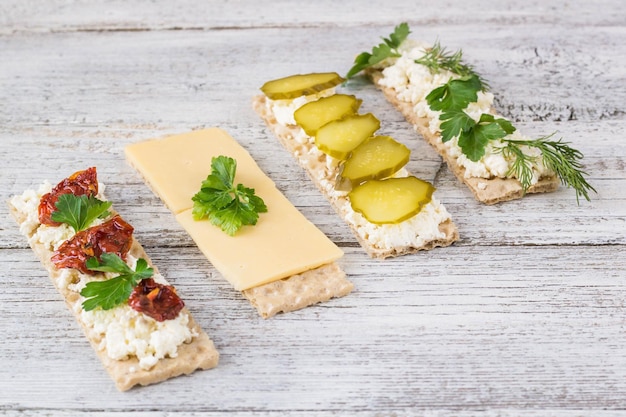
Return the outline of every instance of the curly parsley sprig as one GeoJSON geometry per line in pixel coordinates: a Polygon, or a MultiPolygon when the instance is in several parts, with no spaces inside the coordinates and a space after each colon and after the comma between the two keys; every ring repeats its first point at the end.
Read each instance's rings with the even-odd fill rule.
{"type": "Polygon", "coordinates": [[[244,225],[256,225],[260,213],[267,212],[267,208],[262,198],[255,195],[255,190],[240,184],[234,185],[237,164],[233,158],[222,156],[212,158],[211,173],[202,183],[201,190],[192,197],[194,204],[192,211],[195,221],[207,218],[215,225],[219,227],[225,232],[232,236],[244,225]]]}
{"type": "Polygon", "coordinates": [[[87,268],[94,271],[119,273],[119,275],[113,278],[102,281],[90,281],[79,294],[87,299],[82,303],[84,311],[89,311],[101,306],[102,310],[109,310],[127,301],[137,283],[143,279],[151,278],[155,270],[148,267],[147,261],[142,258],[138,259],[135,270],[131,269],[117,254],[111,253],[102,253],[100,262],[94,257],[87,260],[86,264],[87,268]]]}

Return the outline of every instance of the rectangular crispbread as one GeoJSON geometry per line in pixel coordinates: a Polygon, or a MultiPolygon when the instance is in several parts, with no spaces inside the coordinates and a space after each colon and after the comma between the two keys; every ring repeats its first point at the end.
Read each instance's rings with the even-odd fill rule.
{"type": "Polygon", "coordinates": [[[313,304],[330,300],[331,298],[345,296],[353,290],[353,284],[345,278],[345,273],[335,262],[315,269],[303,272],[281,280],[244,290],[243,294],[257,310],[262,317],[267,318],[281,312],[288,312],[297,310],[313,304]]]}
{"type": "MultiPolygon", "coordinates": [[[[269,318],[281,312],[285,313],[300,309],[335,298],[342,297],[350,293],[354,287],[353,283],[348,280],[345,273],[335,261],[310,269],[305,269],[293,275],[274,281],[243,290],[242,294],[254,306],[261,317],[269,318]]],[[[133,158],[127,156],[127,161],[141,176],[153,193],[158,196],[173,214],[178,215],[171,205],[167,203],[168,197],[159,192],[159,188],[152,183],[144,171],[152,168],[139,166],[133,162],[133,158]]],[[[252,158],[242,147],[239,158],[252,158]]],[[[207,156],[206,167],[206,174],[210,173],[210,157],[207,156]]],[[[192,134],[202,136],[203,131],[197,131],[192,134]]],[[[218,135],[222,136],[227,134],[220,130],[218,135]]],[[[207,132],[214,131],[220,129],[208,129],[207,132]]],[[[195,186],[200,187],[200,182],[198,182],[195,186]]],[[[191,203],[191,195],[188,199],[191,203]]]]}
{"type": "Polygon", "coordinates": [[[309,143],[303,143],[294,139],[300,134],[301,127],[294,125],[285,125],[278,123],[275,117],[267,105],[267,97],[262,94],[253,98],[253,108],[262,119],[284,147],[288,150],[306,172],[318,189],[326,198],[334,209],[346,222],[351,228],[356,238],[360,244],[371,257],[381,259],[409,254],[424,250],[428,250],[438,247],[449,246],[459,238],[458,230],[450,218],[437,226],[444,237],[424,242],[422,245],[406,245],[390,248],[380,247],[365,239],[358,233],[354,224],[346,220],[352,210],[348,198],[344,196],[339,196],[329,193],[330,189],[334,188],[336,175],[327,175],[326,171],[328,166],[326,155],[320,152],[312,152],[313,145],[309,143]]]}
{"type": "MultiPolygon", "coordinates": [[[[176,357],[167,357],[159,360],[155,366],[148,370],[141,369],[137,357],[131,357],[125,360],[115,360],[109,357],[105,349],[102,345],[102,336],[91,328],[87,327],[80,319],[80,307],[81,299],[79,294],[69,289],[63,288],[57,284],[57,278],[61,272],[50,260],[54,253],[40,243],[34,242],[31,238],[37,229],[34,229],[32,234],[27,236],[30,246],[43,265],[55,287],[63,297],[69,310],[72,311],[90,343],[107,371],[120,391],[125,391],[137,385],[147,385],[157,383],[178,376],[191,373],[199,369],[209,369],[218,366],[219,354],[210,338],[194,320],[186,307],[180,312],[189,315],[189,327],[193,333],[198,334],[189,342],[179,346],[176,357]]],[[[141,245],[134,239],[129,253],[137,258],[144,258],[157,274],[157,269],[152,263],[141,245]]],[[[10,212],[20,227],[26,219],[26,215],[9,202],[10,212]]]]}
{"type": "MultiPolygon", "coordinates": [[[[380,84],[381,72],[373,70],[367,73],[374,83],[383,93],[388,101],[392,104],[402,113],[406,120],[414,126],[415,130],[419,133],[433,146],[446,162],[448,166],[457,178],[468,186],[477,200],[485,204],[490,205],[505,201],[522,198],[525,194],[520,182],[514,178],[487,178],[465,177],[466,169],[457,163],[456,158],[449,154],[441,139],[439,134],[433,134],[428,127],[428,118],[417,116],[412,104],[399,99],[397,95],[393,89],[380,84]]],[[[526,193],[541,193],[555,191],[559,186],[560,182],[556,176],[542,177],[538,182],[527,189],[526,193]]]]}

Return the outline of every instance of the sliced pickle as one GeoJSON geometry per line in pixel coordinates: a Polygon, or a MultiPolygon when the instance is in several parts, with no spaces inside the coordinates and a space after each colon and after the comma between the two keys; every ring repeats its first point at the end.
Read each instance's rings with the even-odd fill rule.
{"type": "Polygon", "coordinates": [[[345,160],[350,154],[350,152],[373,134],[380,126],[380,122],[371,112],[363,115],[350,115],[338,120],[332,121],[319,128],[315,136],[315,142],[318,148],[323,152],[331,156],[340,160],[345,160]]]}
{"type": "Polygon", "coordinates": [[[273,80],[267,82],[261,87],[261,91],[269,98],[273,100],[284,99],[293,99],[299,97],[318,93],[329,88],[334,87],[343,82],[344,80],[340,75],[335,72],[329,72],[327,73],[315,73],[294,75],[273,80]]]}
{"type": "Polygon", "coordinates": [[[345,161],[341,175],[344,178],[350,180],[351,184],[355,186],[365,181],[385,178],[392,175],[408,163],[410,155],[410,151],[407,147],[388,136],[375,136],[369,138],[354,149],[348,159],[345,161]]]}
{"type": "Polygon", "coordinates": [[[327,123],[334,120],[340,119],[348,115],[355,114],[363,101],[352,95],[339,94],[335,94],[306,104],[297,109],[294,114],[294,118],[297,124],[310,136],[314,136],[318,129],[327,123]]]}
{"type": "Polygon", "coordinates": [[[399,223],[412,217],[421,211],[422,207],[430,202],[435,189],[431,184],[412,176],[407,177],[368,181],[355,187],[348,195],[353,209],[362,214],[369,222],[377,224],[392,224],[399,223]]]}

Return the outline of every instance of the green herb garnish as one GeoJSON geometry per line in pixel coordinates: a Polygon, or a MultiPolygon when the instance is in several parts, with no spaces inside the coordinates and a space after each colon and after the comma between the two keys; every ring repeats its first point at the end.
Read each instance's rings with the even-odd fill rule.
{"type": "Polygon", "coordinates": [[[464,110],[470,103],[477,101],[477,95],[481,88],[481,83],[477,76],[473,75],[466,78],[454,79],[430,92],[426,98],[427,102],[432,110],[442,112],[439,119],[443,121],[440,126],[442,141],[446,142],[455,137],[459,138],[458,144],[469,159],[476,162],[484,155],[486,147],[490,140],[501,139],[515,131],[515,127],[507,120],[488,114],[482,114],[478,122],[471,118],[464,110]]]}
{"type": "Polygon", "coordinates": [[[102,281],[93,281],[88,283],[79,294],[87,299],[82,304],[84,310],[89,311],[94,309],[100,307],[104,310],[109,310],[127,301],[138,282],[144,279],[151,278],[154,272],[153,269],[148,267],[146,260],[142,258],[138,259],[134,271],[116,254],[112,253],[102,253],[100,262],[94,257],[87,260],[86,265],[87,268],[94,271],[119,273],[119,275],[113,278],[102,281]]]}
{"type": "Polygon", "coordinates": [[[431,109],[435,111],[450,111],[461,110],[467,107],[468,103],[476,102],[478,97],[477,94],[481,89],[481,83],[478,77],[475,75],[459,79],[451,79],[445,84],[431,91],[426,97],[426,99],[431,109]]]}
{"type": "Polygon", "coordinates": [[[478,122],[468,123],[469,127],[460,132],[458,143],[463,152],[470,160],[475,162],[481,159],[484,155],[487,144],[492,140],[501,139],[516,130],[507,120],[499,118],[497,120],[493,115],[487,114],[482,114],[478,122]]]}
{"type": "Polygon", "coordinates": [[[448,70],[464,78],[475,77],[480,86],[479,90],[484,90],[488,89],[488,85],[474,70],[472,66],[463,62],[462,57],[462,50],[459,50],[453,53],[449,53],[445,48],[441,46],[439,42],[437,42],[430,48],[429,48],[423,56],[415,61],[417,63],[425,66],[434,74],[438,73],[442,70],[448,70]]]}
{"type": "Polygon", "coordinates": [[[561,140],[555,141],[547,140],[553,135],[533,140],[515,140],[505,138],[516,130],[509,120],[497,118],[490,114],[482,114],[478,122],[471,118],[464,110],[468,104],[477,100],[477,94],[481,88],[481,84],[477,76],[472,75],[468,78],[454,79],[430,92],[426,98],[431,110],[443,112],[438,118],[442,121],[440,125],[442,141],[446,142],[458,136],[458,144],[464,154],[472,161],[476,162],[484,156],[486,147],[490,141],[500,139],[505,145],[497,149],[508,159],[512,159],[513,163],[507,175],[514,175],[519,181],[525,193],[532,184],[533,177],[532,164],[536,158],[523,153],[522,146],[537,148],[541,152],[543,165],[557,174],[563,185],[574,188],[578,202],[580,195],[589,201],[589,191],[596,191],[584,178],[585,172],[580,161],[583,157],[582,153],[561,140]]]}
{"type": "MultiPolygon", "coordinates": [[[[557,174],[562,184],[575,189],[577,200],[582,196],[589,201],[589,191],[596,191],[584,178],[586,174],[581,163],[582,153],[561,140],[555,141],[548,139],[553,135],[533,140],[517,140],[506,138],[517,129],[508,120],[484,113],[477,122],[464,111],[468,105],[478,100],[478,92],[489,89],[487,82],[471,66],[463,61],[463,51],[449,52],[437,41],[432,47],[427,49],[424,55],[414,62],[427,67],[434,75],[446,69],[458,76],[430,92],[425,99],[433,111],[441,111],[440,124],[442,141],[446,142],[458,136],[458,144],[465,156],[475,162],[484,156],[487,145],[493,140],[499,140],[504,144],[495,150],[514,162],[507,175],[516,177],[520,182],[524,192],[530,188],[533,178],[532,164],[537,158],[523,153],[522,146],[536,148],[541,152],[542,164],[557,174]]],[[[411,32],[407,23],[402,23],[395,27],[393,33],[369,53],[365,51],[356,57],[354,65],[344,78],[349,79],[361,71],[387,59],[401,56],[398,48],[411,32]]]]}
{"type": "Polygon", "coordinates": [[[225,232],[232,236],[244,225],[256,225],[260,213],[268,211],[263,199],[255,195],[254,189],[248,188],[241,184],[233,185],[236,172],[236,161],[232,158],[224,156],[219,156],[212,159],[211,168],[211,174],[202,182],[201,190],[192,197],[194,204],[192,212],[195,220],[207,218],[215,225],[219,227],[225,232]]]}
{"type": "Polygon", "coordinates": [[[92,196],[82,195],[79,196],[70,193],[60,195],[55,205],[57,210],[51,214],[51,219],[56,222],[69,224],[76,232],[86,229],[96,218],[104,218],[110,215],[109,209],[112,203],[100,200],[92,196]]]}
{"type": "Polygon", "coordinates": [[[373,66],[389,58],[401,56],[397,49],[410,33],[410,31],[407,23],[402,23],[394,28],[394,32],[387,38],[382,38],[384,42],[372,48],[372,53],[364,52],[360,54],[355,58],[354,65],[348,72],[345,78],[349,79],[366,68],[373,66]]]}
{"type": "Polygon", "coordinates": [[[563,185],[573,188],[576,192],[577,203],[581,196],[590,202],[589,191],[597,192],[584,178],[585,172],[581,163],[583,156],[581,152],[571,147],[561,139],[557,140],[548,140],[555,134],[533,140],[504,140],[505,146],[500,149],[507,158],[513,158],[513,164],[510,170],[520,181],[525,192],[529,188],[532,177],[532,172],[530,165],[535,158],[527,155],[521,151],[520,146],[527,146],[539,149],[544,166],[555,172],[563,185]]]}

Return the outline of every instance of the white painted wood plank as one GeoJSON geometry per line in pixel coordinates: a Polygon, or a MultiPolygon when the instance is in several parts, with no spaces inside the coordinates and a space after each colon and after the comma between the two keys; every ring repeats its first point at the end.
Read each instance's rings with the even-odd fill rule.
{"type": "Polygon", "coordinates": [[[621,2],[500,2],[488,5],[477,0],[454,4],[396,2],[368,7],[349,2],[305,2],[289,9],[287,2],[182,2],[93,0],[36,2],[8,0],[0,7],[0,200],[46,180],[57,181],[76,169],[96,165],[117,210],[135,226],[138,238],[164,274],[176,284],[197,320],[210,333],[222,355],[219,368],[122,394],[115,389],[2,204],[0,212],[0,278],[0,415],[278,416],[397,415],[456,416],[616,416],[626,405],[624,322],[626,199],[624,84],[625,17],[621,2]],[[434,182],[463,237],[452,247],[381,262],[367,258],[343,223],[252,111],[250,99],[266,79],[303,71],[347,71],[355,54],[370,47],[402,20],[409,20],[416,37],[463,49],[466,57],[489,79],[499,107],[525,133],[538,136],[555,131],[583,151],[589,178],[599,193],[578,207],[572,190],[564,190],[492,207],[480,206],[373,87],[349,85],[349,90],[364,99],[364,108],[382,118],[384,131],[412,148],[411,171],[434,182]],[[242,297],[232,290],[123,159],[123,148],[127,143],[208,126],[221,126],[239,140],[294,204],[347,252],[341,263],[357,288],[349,297],[268,320],[261,320],[242,297]]]}
{"type": "MultiPolygon", "coordinates": [[[[91,33],[22,33],[0,38],[4,58],[0,81],[8,87],[3,92],[9,105],[4,112],[12,124],[56,124],[64,122],[106,126],[112,121],[123,121],[130,126],[179,122],[188,126],[218,122],[225,126],[240,126],[242,112],[251,112],[247,106],[249,99],[268,78],[306,71],[330,71],[347,72],[355,54],[369,49],[391,30],[388,26],[362,29],[336,27],[329,29],[278,29],[91,33]],[[217,122],[208,111],[201,120],[195,113],[209,104],[220,105],[217,122]],[[329,54],[328,49],[337,43],[337,38],[342,40],[335,53],[329,54]],[[146,121],[146,110],[157,116],[146,121]]],[[[478,25],[415,27],[415,36],[430,42],[439,39],[451,49],[462,48],[468,61],[474,64],[491,84],[502,112],[515,120],[594,120],[624,116],[625,91],[615,87],[624,82],[624,75],[617,70],[623,64],[615,51],[626,42],[626,29],[609,27],[578,28],[535,26],[524,27],[525,35],[513,37],[508,31],[479,31],[478,25]]]]}
{"type": "Polygon", "coordinates": [[[108,380],[71,317],[27,250],[9,251],[13,274],[2,286],[20,285],[30,302],[24,304],[13,294],[0,303],[2,315],[19,319],[26,314],[31,329],[38,329],[55,343],[37,343],[38,338],[10,325],[5,344],[4,365],[27,357],[18,375],[5,365],[0,368],[12,385],[12,400],[28,408],[66,406],[89,409],[115,404],[113,409],[122,410],[140,400],[146,407],[161,402],[164,386],[177,392],[180,412],[203,407],[245,411],[249,406],[273,411],[297,397],[300,410],[369,409],[381,412],[417,408],[507,407],[530,397],[549,408],[582,405],[589,407],[618,403],[626,392],[622,310],[625,281],[621,273],[626,265],[618,247],[554,248],[530,247],[517,249],[514,259],[507,248],[480,249],[459,247],[414,257],[412,269],[403,262],[379,262],[350,251],[343,265],[358,287],[353,295],[328,304],[268,320],[257,318],[245,301],[224,285],[211,278],[215,271],[196,269],[204,263],[195,249],[179,249],[183,259],[172,260],[170,250],[152,250],[151,256],[188,301],[189,308],[214,339],[222,354],[220,368],[124,394],[106,388],[108,380]],[[617,259],[612,273],[596,257],[609,255],[617,259]],[[62,382],[69,378],[80,382],[68,391],[62,382]],[[198,388],[211,393],[210,397],[195,397],[198,388]],[[49,396],[42,398],[31,394],[45,389],[49,396]],[[367,401],[360,393],[369,392],[367,401]]]}
{"type": "Polygon", "coordinates": [[[117,0],[84,0],[67,3],[61,0],[54,0],[43,3],[31,0],[8,0],[3,3],[2,25],[5,32],[20,31],[71,31],[134,30],[193,29],[243,27],[258,27],[347,26],[392,25],[402,20],[409,20],[420,26],[437,25],[453,26],[471,21],[490,26],[501,25],[511,26],[538,23],[546,25],[566,24],[573,25],[618,25],[624,23],[623,6],[618,0],[600,0],[592,3],[578,0],[571,1],[557,0],[548,3],[536,0],[521,2],[500,1],[487,3],[479,0],[439,3],[423,0],[412,2],[375,0],[366,4],[325,0],[315,2],[262,0],[258,1],[238,0],[225,2],[185,0],[173,3],[162,0],[156,1],[143,0],[128,2],[117,0]]]}

